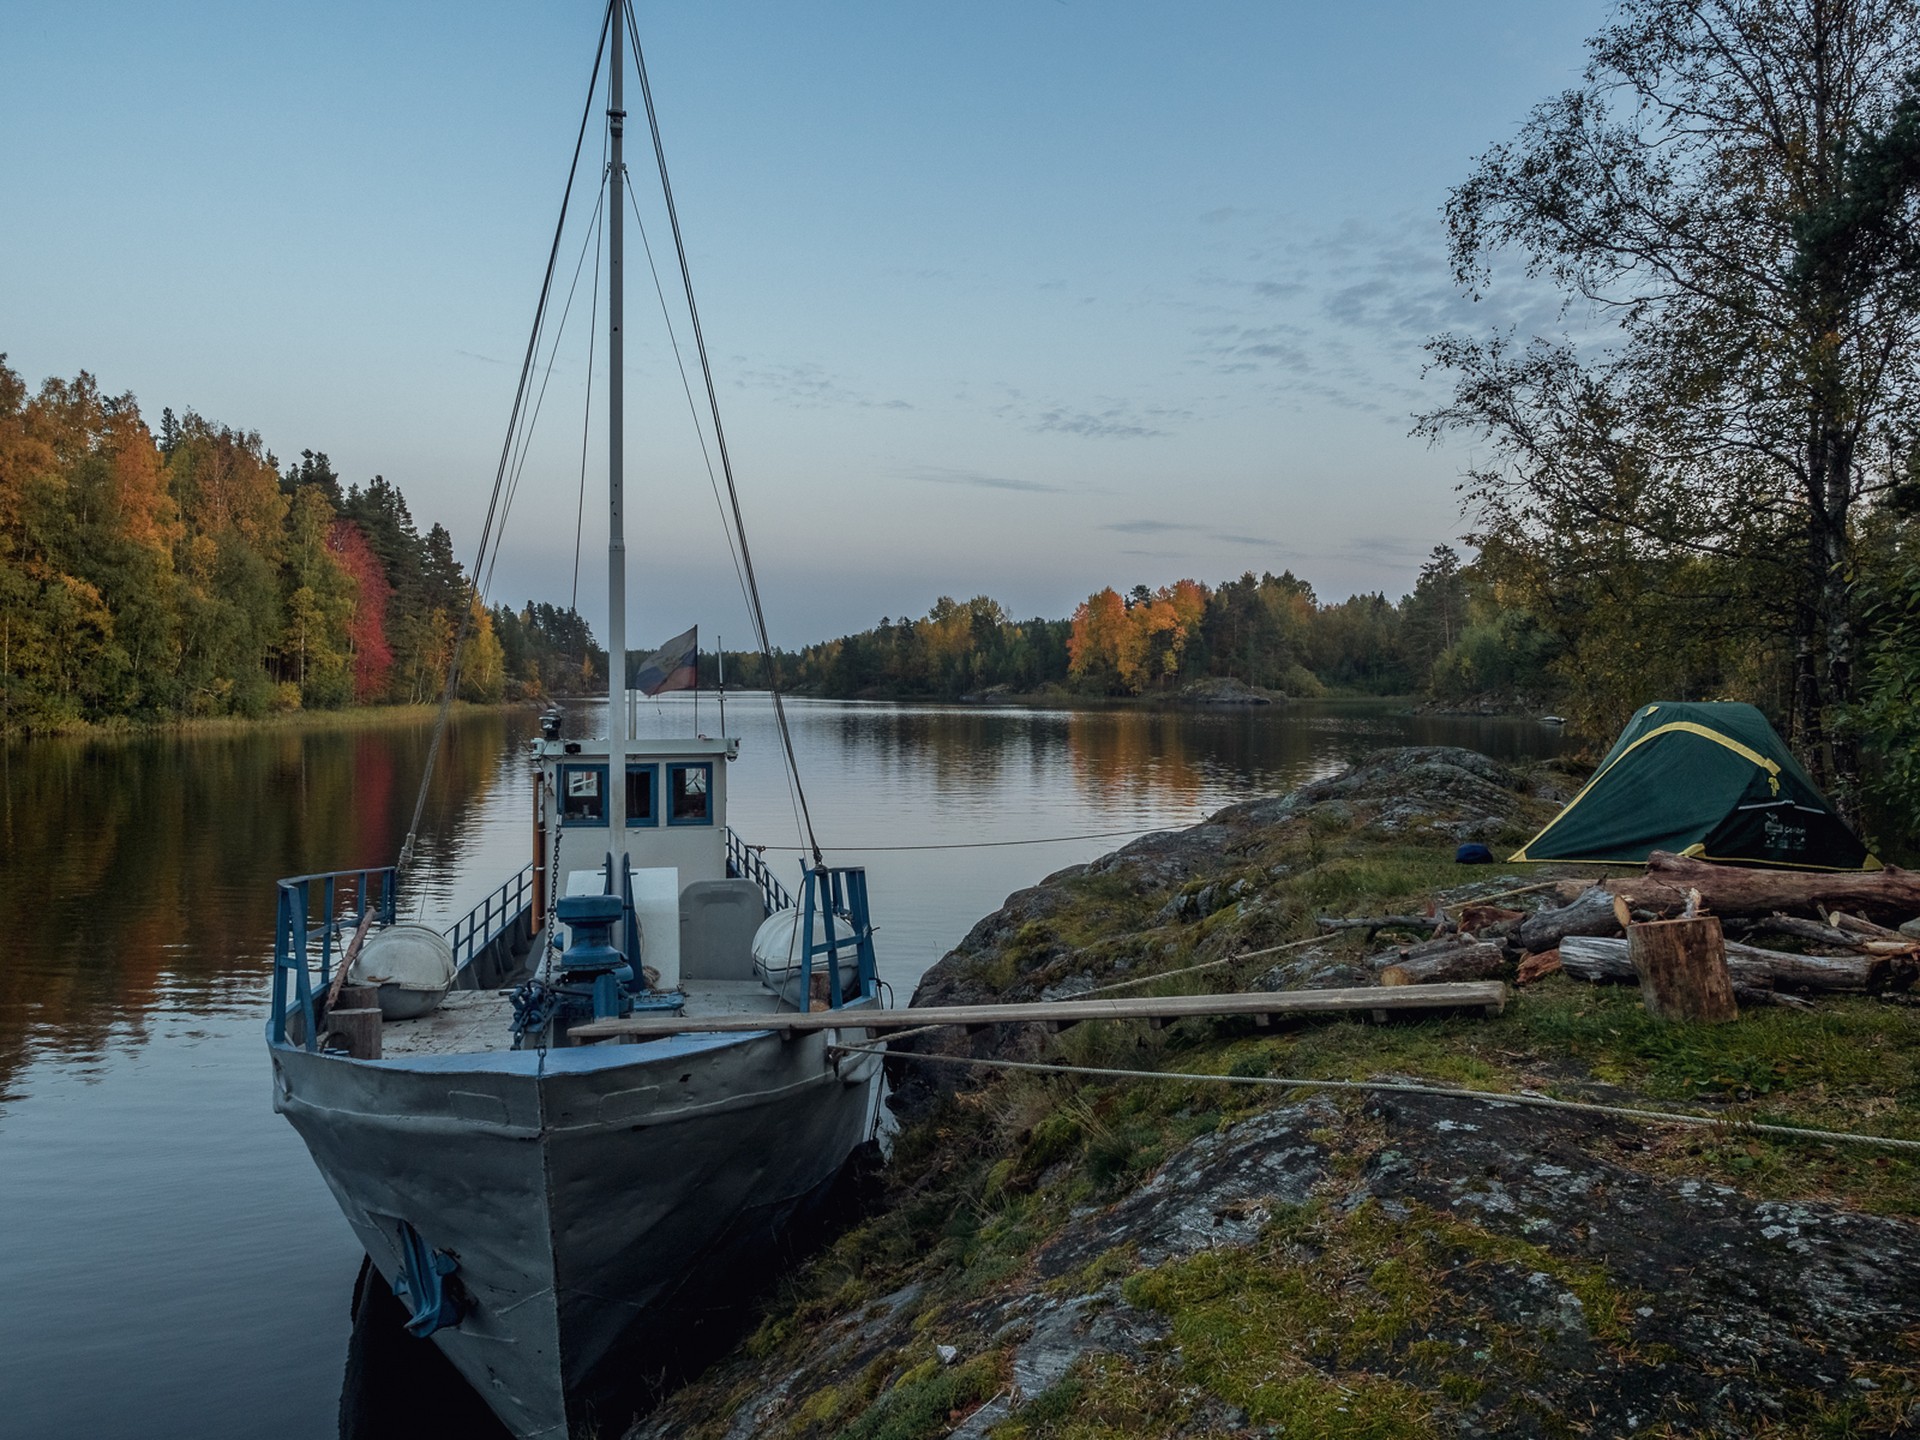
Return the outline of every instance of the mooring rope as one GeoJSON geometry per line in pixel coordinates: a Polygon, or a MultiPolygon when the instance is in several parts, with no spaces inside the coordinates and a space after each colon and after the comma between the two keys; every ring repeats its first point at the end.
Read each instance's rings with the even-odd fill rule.
{"type": "MultiPolygon", "coordinates": [[[[1169,826],[1151,827],[1028,838],[987,841],[910,844],[842,844],[835,847],[843,851],[878,852],[937,851],[1036,845],[1157,834],[1175,827],[1169,826]]],[[[802,846],[767,844],[754,847],[761,850],[804,850],[802,846]]]]}
{"type": "Polygon", "coordinates": [[[1402,1081],[1358,1081],[1269,1076],[1245,1076],[1096,1067],[888,1050],[885,1046],[834,1045],[828,1048],[840,1052],[873,1054],[912,1061],[1021,1072],[1080,1076],[1106,1080],[1125,1079],[1263,1086],[1268,1088],[1390,1093],[1557,1110],[1634,1120],[1642,1123],[1725,1130],[1731,1134],[1755,1134],[1803,1141],[1854,1144],[1920,1152],[1920,1140],[1774,1124],[1720,1116],[1708,1116],[1566,1100],[1530,1093],[1491,1092],[1402,1081]]]}

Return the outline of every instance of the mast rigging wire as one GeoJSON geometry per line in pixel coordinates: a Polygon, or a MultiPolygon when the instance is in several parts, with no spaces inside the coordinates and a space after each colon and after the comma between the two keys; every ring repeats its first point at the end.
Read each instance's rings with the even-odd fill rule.
{"type": "Polygon", "coordinates": [[[626,9],[630,47],[634,56],[669,223],[689,311],[690,325],[706,388],[722,472],[725,478],[749,594],[751,620],[768,670],[769,689],[777,725],[815,865],[823,865],[824,858],[814,830],[794,752],[790,730],[777,680],[772,650],[718,404],[717,394],[700,320],[648,74],[630,0],[612,0],[626,9]]]}
{"type": "MultiPolygon", "coordinates": [[[[469,572],[470,582],[476,586],[492,541],[515,436],[527,395],[581,153],[599,81],[614,5],[623,0],[611,0],[605,12],[579,128],[534,318],[474,564],[469,572]]],[[[401,878],[411,865],[424,808],[458,684],[461,654],[471,628],[472,604],[466,604],[456,633],[441,702],[433,731],[410,826],[395,866],[401,878]]]]}
{"type": "MultiPolygon", "coordinates": [[[[577,614],[578,586],[584,515],[584,497],[588,460],[594,348],[597,340],[597,311],[602,235],[604,228],[604,207],[597,207],[595,231],[595,266],[589,314],[590,320],[586,372],[586,398],[583,413],[580,472],[576,514],[576,533],[572,582],[569,609],[577,614]]],[[[603,197],[607,176],[607,141],[603,135],[603,151],[601,183],[603,197]]]]}
{"type": "MultiPolygon", "coordinates": [[[[634,196],[634,187],[628,185],[627,195],[660,304],[663,321],[682,383],[713,496],[720,514],[721,526],[742,596],[750,611],[754,602],[745,578],[724,502],[721,498],[711,455],[680,347],[646,229],[634,196]]],[[[808,834],[801,820],[797,770],[788,764],[781,769],[788,791],[797,835],[808,834]]],[[[780,848],[807,850],[808,845],[780,848]]],[[[769,666],[770,690],[774,687],[769,666]]]]}
{"type": "MultiPolygon", "coordinates": [[[[593,225],[600,219],[604,206],[604,190],[589,221],[588,233],[583,239],[567,298],[550,347],[540,389],[529,418],[521,430],[517,451],[501,509],[500,525],[503,532],[525,468],[532,440],[570,313],[589,244],[594,238],[593,225]]],[[[482,599],[490,592],[493,569],[497,563],[500,547],[496,546],[488,563],[487,574],[480,586],[482,599]]],[[[595,293],[597,297],[598,269],[595,274],[595,293]]]]}

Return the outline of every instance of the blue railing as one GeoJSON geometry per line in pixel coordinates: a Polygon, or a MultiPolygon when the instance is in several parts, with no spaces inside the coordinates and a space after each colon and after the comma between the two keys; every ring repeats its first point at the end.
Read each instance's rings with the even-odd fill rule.
{"type": "Polygon", "coordinates": [[[755,881],[761,889],[769,913],[796,906],[794,898],[777,879],[765,862],[762,851],[745,843],[732,828],[728,826],[726,834],[727,871],[730,878],[745,878],[755,881]]]}
{"type": "Polygon", "coordinates": [[[530,908],[533,882],[533,866],[531,862],[496,889],[445,932],[457,966],[463,966],[521,919],[530,908]]]}
{"type": "Polygon", "coordinates": [[[872,1001],[878,994],[877,968],[864,867],[818,867],[805,872],[799,933],[803,948],[802,1008],[811,1003],[815,955],[825,956],[829,1004],[834,1010],[855,999],[872,1001]],[[843,995],[839,958],[842,951],[852,948],[857,962],[858,995],[843,995]],[[814,916],[820,914],[825,939],[814,942],[814,916]]]}
{"type": "Polygon", "coordinates": [[[272,1008],[267,1035],[272,1044],[287,1044],[290,1014],[300,1022],[297,1042],[309,1050],[317,1049],[318,1037],[313,966],[315,943],[318,939],[318,990],[323,993],[331,983],[335,956],[372,906],[373,919],[390,925],[395,917],[397,870],[390,866],[292,877],[278,881],[272,1008]],[[313,911],[316,897],[320,901],[318,917],[313,911]]]}

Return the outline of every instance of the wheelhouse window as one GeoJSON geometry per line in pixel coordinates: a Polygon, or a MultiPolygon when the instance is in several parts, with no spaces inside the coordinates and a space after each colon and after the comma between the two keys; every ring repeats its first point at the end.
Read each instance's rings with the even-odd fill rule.
{"type": "Polygon", "coordinates": [[[562,825],[583,826],[607,826],[607,767],[603,765],[562,765],[558,775],[560,815],[562,825]]]}
{"type": "Polygon", "coordinates": [[[670,825],[699,825],[712,823],[711,789],[712,767],[709,762],[668,765],[668,820],[670,825]]]}
{"type": "Polygon", "coordinates": [[[659,823],[656,805],[657,767],[651,764],[633,764],[628,766],[626,780],[626,823],[631,827],[655,826],[659,823]]]}

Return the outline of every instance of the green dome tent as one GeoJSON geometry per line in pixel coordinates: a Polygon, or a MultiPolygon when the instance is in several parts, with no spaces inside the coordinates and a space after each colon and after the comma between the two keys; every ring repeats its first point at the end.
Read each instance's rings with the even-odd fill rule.
{"type": "Polygon", "coordinates": [[[1746,704],[1658,702],[1637,711],[1586,786],[1512,859],[1517,862],[1564,861],[1639,865],[1656,849],[1724,863],[1832,870],[1875,870],[1881,866],[1839,817],[1758,709],[1746,704]]]}

